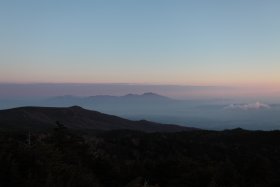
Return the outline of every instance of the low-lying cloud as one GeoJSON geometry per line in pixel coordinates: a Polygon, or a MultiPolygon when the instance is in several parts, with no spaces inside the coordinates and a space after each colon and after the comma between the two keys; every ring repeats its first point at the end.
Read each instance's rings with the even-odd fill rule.
{"type": "Polygon", "coordinates": [[[229,110],[257,110],[268,109],[272,108],[268,105],[260,102],[255,102],[257,103],[241,104],[231,104],[225,107],[224,109],[229,110]]]}

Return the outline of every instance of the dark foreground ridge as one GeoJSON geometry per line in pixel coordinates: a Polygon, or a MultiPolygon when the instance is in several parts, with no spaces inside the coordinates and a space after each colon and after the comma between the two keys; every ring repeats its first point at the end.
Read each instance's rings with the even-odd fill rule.
{"type": "Polygon", "coordinates": [[[58,124],[58,126],[50,131],[33,132],[29,131],[8,131],[0,130],[0,186],[7,187],[52,187],[57,186],[64,187],[276,187],[280,186],[280,135],[280,131],[264,132],[259,131],[253,132],[240,129],[219,132],[211,131],[189,131],[173,133],[146,133],[138,131],[125,130],[103,131],[97,131],[93,133],[81,133],[58,124]]]}
{"type": "Polygon", "coordinates": [[[217,131],[195,130],[178,126],[170,126],[144,121],[132,121],[76,107],[63,108],[27,107],[0,111],[0,169],[0,186],[11,187],[35,187],[39,186],[50,187],[58,186],[65,187],[128,187],[275,187],[280,186],[280,131],[249,131],[238,128],[233,130],[217,131]],[[41,127],[39,131],[34,129],[41,127]],[[58,121],[56,125],[53,121],[58,121]]]}
{"type": "Polygon", "coordinates": [[[183,127],[184,126],[161,124],[152,122],[144,120],[138,121],[133,121],[121,118],[116,116],[104,114],[96,111],[87,110],[82,108],[78,106],[73,106],[65,108],[51,107],[23,107],[5,110],[0,110],[0,128],[16,128],[14,129],[21,128],[42,129],[55,127],[57,121],[58,122],[69,128],[74,129],[78,129],[83,130],[87,129],[94,130],[118,130],[123,129],[140,131],[149,132],[174,132],[196,130],[195,128],[183,127]]]}

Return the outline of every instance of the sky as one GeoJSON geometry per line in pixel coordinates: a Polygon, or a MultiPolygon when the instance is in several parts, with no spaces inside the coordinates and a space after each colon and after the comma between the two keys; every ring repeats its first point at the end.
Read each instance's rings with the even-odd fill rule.
{"type": "Polygon", "coordinates": [[[0,83],[120,83],[153,84],[195,85],[212,86],[250,86],[259,88],[266,87],[273,90],[280,88],[280,0],[237,0],[233,1],[217,0],[86,0],[0,0],[0,83]]]}

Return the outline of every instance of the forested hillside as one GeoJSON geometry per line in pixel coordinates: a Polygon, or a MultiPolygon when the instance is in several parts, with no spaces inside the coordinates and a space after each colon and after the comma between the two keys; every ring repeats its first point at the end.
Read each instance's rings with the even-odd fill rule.
{"type": "Polygon", "coordinates": [[[170,133],[148,133],[124,130],[116,131],[105,131],[82,133],[75,132],[66,128],[59,123],[56,128],[50,131],[39,132],[19,131],[1,131],[0,138],[0,186],[84,186],[107,187],[136,187],[140,186],[173,187],[213,187],[224,186],[231,187],[242,186],[246,187],[255,186],[269,186],[274,187],[280,185],[280,131],[262,132],[254,132],[238,129],[220,132],[208,131],[201,131],[170,133]]]}

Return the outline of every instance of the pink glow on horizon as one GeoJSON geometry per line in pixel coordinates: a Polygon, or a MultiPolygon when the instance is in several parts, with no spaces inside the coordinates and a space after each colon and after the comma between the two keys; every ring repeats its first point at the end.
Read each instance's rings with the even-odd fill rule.
{"type": "Polygon", "coordinates": [[[66,95],[81,96],[106,95],[125,95],[129,93],[135,93],[140,94],[146,92],[154,92],[163,95],[175,98],[197,99],[204,98],[235,98],[244,97],[248,98],[273,97],[278,98],[280,95],[280,87],[272,86],[271,85],[259,86],[220,87],[195,86],[169,85],[147,84],[78,84],[64,84],[0,84],[0,97],[34,97],[32,96],[41,97],[46,97],[66,95]]]}

